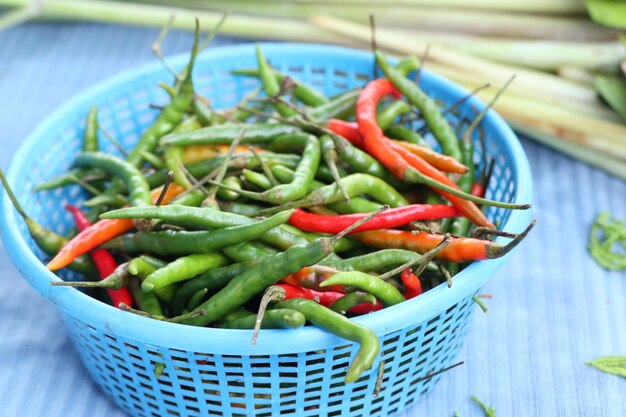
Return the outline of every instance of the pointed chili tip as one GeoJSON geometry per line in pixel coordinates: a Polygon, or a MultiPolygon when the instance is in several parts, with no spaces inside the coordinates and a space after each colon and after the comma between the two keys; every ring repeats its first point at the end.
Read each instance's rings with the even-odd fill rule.
{"type": "Polygon", "coordinates": [[[527,236],[530,231],[536,224],[536,220],[533,219],[526,229],[516,237],[510,242],[504,246],[500,245],[496,243],[491,244],[486,247],[487,259],[493,259],[501,257],[507,254],[514,248],[527,236]]]}
{"type": "Polygon", "coordinates": [[[47,269],[51,271],[55,271],[60,269],[64,267],[68,264],[62,259],[60,259],[58,253],[46,266],[47,269]]]}

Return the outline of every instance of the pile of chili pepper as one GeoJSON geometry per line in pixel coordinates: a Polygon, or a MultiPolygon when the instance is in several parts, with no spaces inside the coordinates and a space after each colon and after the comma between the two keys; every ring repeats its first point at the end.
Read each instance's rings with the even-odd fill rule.
{"type": "Polygon", "coordinates": [[[329,98],[313,87],[274,70],[257,47],[258,68],[233,71],[238,76],[260,78],[260,85],[233,108],[217,110],[194,87],[192,75],[199,42],[197,30],[189,62],[171,86],[163,86],[172,99],[160,109],[155,121],[124,158],[100,151],[97,109],[92,109],[86,117],[83,148],[69,172],[38,186],[40,191],[77,184],[92,196],[79,207],[68,207],[76,220],[76,229],[66,239],[36,223],[14,202],[37,243],[52,258],[46,266],[53,272],[66,267],[84,274],[85,282],[53,282],[57,285],[105,288],[113,306],[150,317],[188,325],[238,329],[265,328],[297,328],[308,322],[360,344],[359,353],[346,373],[346,382],[354,381],[371,366],[380,348],[376,333],[348,319],[353,315],[366,314],[409,300],[419,303],[419,294],[450,279],[470,262],[497,258],[509,252],[529,231],[516,236],[505,246],[488,239],[499,233],[483,211],[486,205],[518,210],[530,207],[488,200],[484,195],[490,180],[489,160],[476,161],[474,147],[480,144],[482,112],[473,120],[445,117],[438,103],[407,76],[418,69],[415,59],[407,58],[394,67],[378,52],[374,58],[384,77],[371,80],[364,86],[329,98]],[[417,130],[430,132],[426,140],[417,130]]]}

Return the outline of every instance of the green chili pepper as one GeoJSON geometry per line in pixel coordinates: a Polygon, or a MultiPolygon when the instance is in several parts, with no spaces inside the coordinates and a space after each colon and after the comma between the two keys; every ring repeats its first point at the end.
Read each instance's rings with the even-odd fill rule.
{"type": "Polygon", "coordinates": [[[391,138],[401,140],[422,146],[430,148],[430,144],[420,135],[416,132],[409,128],[405,126],[397,125],[389,125],[384,131],[385,135],[391,138]]]}
{"type": "Polygon", "coordinates": [[[380,178],[389,184],[395,187],[401,187],[403,184],[399,181],[378,161],[374,157],[352,145],[349,141],[337,135],[332,135],[332,138],[335,144],[336,149],[343,161],[349,165],[354,171],[371,175],[380,178]]]}
{"type": "MultiPolygon", "coordinates": [[[[217,192],[217,195],[220,199],[232,201],[238,199],[240,195],[236,192],[223,189],[219,189],[217,192]]],[[[241,189],[241,181],[238,177],[234,176],[230,176],[225,178],[222,183],[230,187],[237,188],[241,189]]],[[[241,212],[237,214],[242,214],[241,212]]]]}
{"type": "Polygon", "coordinates": [[[360,93],[360,89],[355,89],[342,94],[332,99],[325,103],[314,108],[309,111],[309,116],[313,119],[319,121],[327,121],[334,118],[342,119],[346,119],[354,115],[355,112],[356,102],[360,93]]]}
{"type": "MultiPolygon", "coordinates": [[[[49,230],[27,215],[19,203],[12,190],[2,170],[0,168],[0,181],[3,185],[13,205],[19,214],[24,220],[27,226],[29,233],[40,249],[49,256],[55,256],[68,241],[67,239],[49,230]]],[[[89,256],[83,255],[75,259],[68,267],[70,269],[82,274],[87,278],[96,280],[99,279],[98,271],[89,256]]]]}
{"type": "Polygon", "coordinates": [[[257,262],[276,254],[281,253],[277,250],[261,242],[252,241],[248,241],[235,245],[226,247],[221,250],[234,261],[239,263],[252,262],[257,262]]]}
{"type": "Polygon", "coordinates": [[[380,349],[380,344],[377,335],[369,329],[325,307],[320,305],[314,301],[301,298],[296,298],[276,303],[275,308],[287,308],[299,311],[313,324],[326,330],[336,335],[361,344],[359,350],[348,370],[345,377],[345,382],[348,383],[356,381],[362,373],[370,368],[380,349]]]}
{"type": "Polygon", "coordinates": [[[163,316],[163,311],[159,301],[157,297],[154,293],[147,292],[142,289],[139,281],[135,279],[129,281],[128,288],[137,307],[141,310],[147,313],[154,315],[163,316]]]}
{"type": "MultiPolygon", "coordinates": [[[[198,227],[213,228],[218,228],[249,225],[256,222],[247,217],[231,213],[223,212],[208,208],[189,207],[185,207],[177,205],[167,205],[158,207],[126,208],[113,211],[103,214],[100,218],[146,218],[163,220],[171,224],[175,224],[184,226],[192,224],[198,227]]],[[[285,249],[296,244],[302,244],[307,242],[306,240],[289,232],[284,231],[280,226],[263,232],[260,239],[268,243],[275,245],[281,249],[285,249]]],[[[283,216],[288,219],[292,212],[283,212],[283,216]]],[[[234,243],[229,243],[226,245],[231,245],[234,243]]],[[[282,219],[279,217],[274,220],[282,219]]],[[[167,242],[162,241],[164,245],[167,242]]],[[[217,244],[214,241],[212,245],[217,244]]]]}
{"type": "MultiPolygon", "coordinates": [[[[294,93],[295,96],[306,105],[315,107],[323,104],[329,101],[325,95],[315,89],[311,86],[306,84],[301,81],[292,78],[295,84],[294,93]]],[[[259,73],[258,69],[243,69],[231,71],[231,74],[236,75],[259,77],[259,73]]],[[[283,80],[287,76],[276,71],[273,71],[274,75],[278,84],[280,84],[283,80]]]]}
{"type": "Polygon", "coordinates": [[[377,301],[375,297],[369,293],[359,292],[352,292],[338,299],[332,303],[329,307],[332,310],[338,313],[343,315],[358,304],[367,303],[374,305],[376,305],[377,301]]]}
{"type": "Polygon", "coordinates": [[[198,26],[196,26],[194,41],[189,62],[183,73],[184,77],[180,83],[176,94],[166,106],[165,106],[152,126],[145,130],[135,146],[128,155],[128,162],[135,167],[140,167],[143,161],[140,151],[146,151],[151,152],[156,146],[160,138],[174,129],[183,119],[186,112],[192,104],[193,100],[194,89],[192,75],[195,60],[198,52],[199,32],[198,26]]]}
{"type": "Polygon", "coordinates": [[[210,270],[197,277],[187,281],[177,290],[171,303],[172,312],[175,316],[181,314],[183,310],[189,303],[194,294],[204,289],[211,292],[222,288],[228,284],[234,277],[241,274],[251,267],[256,262],[247,262],[245,263],[238,263],[210,270]]]}
{"type": "Polygon", "coordinates": [[[205,297],[208,293],[208,289],[204,288],[195,293],[191,298],[187,306],[187,311],[190,311],[201,305],[205,297]]]}
{"type": "Polygon", "coordinates": [[[406,300],[401,293],[392,285],[377,277],[363,272],[355,271],[341,272],[333,275],[318,285],[322,287],[330,285],[336,285],[338,284],[356,287],[365,291],[373,295],[382,302],[384,306],[389,306],[401,303],[406,300]]]}
{"type": "Polygon", "coordinates": [[[193,112],[197,119],[198,127],[191,130],[196,130],[204,126],[209,126],[214,124],[219,121],[217,116],[212,110],[203,100],[196,98],[192,102],[192,108],[193,112]]]}
{"type": "Polygon", "coordinates": [[[393,123],[393,122],[397,117],[410,112],[412,107],[407,103],[401,100],[397,100],[392,102],[384,108],[378,112],[377,117],[378,124],[382,130],[384,130],[393,123]]]}
{"type": "MultiPolygon", "coordinates": [[[[272,182],[270,181],[268,177],[263,174],[247,169],[243,169],[242,173],[246,180],[252,184],[255,185],[264,190],[270,190],[273,186],[272,182]]],[[[236,193],[233,190],[232,193],[236,193]]]]}
{"type": "Polygon", "coordinates": [[[332,253],[338,240],[357,227],[367,221],[377,213],[373,214],[349,227],[340,233],[330,238],[321,238],[303,245],[294,245],[283,252],[264,259],[232,280],[222,289],[215,294],[195,310],[205,310],[208,314],[184,321],[185,324],[203,326],[219,320],[245,303],[258,294],[262,292],[269,286],[274,284],[287,275],[299,271],[302,267],[314,265],[332,253]]]}
{"type": "Polygon", "coordinates": [[[441,146],[443,153],[452,157],[458,161],[461,161],[462,157],[459,147],[458,140],[454,131],[437,106],[435,102],[424,93],[418,86],[395,69],[389,64],[382,54],[375,52],[376,60],[377,63],[385,75],[404,96],[415,106],[419,109],[421,113],[433,134],[441,146]]]}
{"type": "Polygon", "coordinates": [[[182,257],[155,271],[146,278],[142,283],[142,290],[151,292],[168,286],[178,282],[187,280],[205,272],[210,269],[216,268],[225,265],[228,261],[224,256],[218,253],[206,253],[202,254],[194,254],[182,257]]]}
{"type": "MultiPolygon", "coordinates": [[[[161,260],[150,256],[143,255],[133,259],[128,264],[128,271],[131,275],[136,276],[142,281],[157,270],[166,266],[167,262],[161,260]]],[[[166,303],[170,305],[179,287],[175,285],[171,285],[166,287],[158,289],[154,291],[155,295],[166,303]]]]}
{"type": "MultiPolygon", "coordinates": [[[[230,201],[220,201],[219,205],[223,211],[229,212],[235,214],[250,217],[256,216],[258,212],[267,207],[248,203],[241,203],[230,201]]],[[[226,199],[224,195],[220,195],[220,193],[231,193],[233,194],[228,194],[229,200],[231,196],[237,198],[240,196],[236,192],[232,192],[225,189],[220,189],[217,196],[226,199]]],[[[224,181],[224,184],[233,187],[240,187],[240,184],[232,184],[228,181],[224,181]]]]}
{"type": "MultiPolygon", "coordinates": [[[[256,53],[258,65],[258,70],[265,92],[268,97],[272,97],[277,96],[281,93],[279,84],[276,78],[273,70],[266,60],[262,53],[260,46],[257,43],[256,49],[256,53]]],[[[296,115],[295,111],[284,104],[278,102],[275,106],[276,110],[283,116],[287,117],[296,115]]]]}
{"type": "Polygon", "coordinates": [[[210,184],[237,192],[246,197],[275,204],[280,204],[297,199],[305,195],[309,185],[312,181],[320,161],[321,153],[319,141],[315,136],[304,133],[295,134],[280,136],[273,140],[270,146],[270,150],[278,150],[287,151],[297,147],[303,148],[301,160],[294,174],[294,178],[291,183],[278,185],[273,187],[268,190],[261,193],[232,189],[215,181],[207,180],[210,184]]]}
{"type": "Polygon", "coordinates": [[[82,148],[83,152],[87,152],[98,151],[99,147],[98,142],[98,131],[99,129],[97,115],[97,107],[93,106],[90,110],[87,116],[85,126],[83,144],[82,148]]]}
{"type": "Polygon", "coordinates": [[[126,262],[121,264],[107,277],[99,281],[94,282],[90,281],[57,281],[51,282],[51,286],[63,286],[87,288],[102,288],[112,290],[118,290],[127,286],[130,280],[130,276],[128,272],[128,262],[126,262]]]}
{"type": "Polygon", "coordinates": [[[420,65],[419,60],[414,56],[407,56],[400,61],[394,68],[405,76],[411,72],[419,69],[420,65]]]}
{"type": "Polygon", "coordinates": [[[77,156],[73,165],[77,167],[92,167],[100,169],[123,180],[130,194],[130,201],[133,206],[152,205],[152,200],[149,186],[147,182],[140,171],[128,162],[114,156],[100,152],[86,152],[77,156]]]}
{"type": "MultiPolygon", "coordinates": [[[[261,324],[261,328],[266,329],[276,329],[283,328],[290,329],[302,327],[306,322],[305,316],[301,313],[292,309],[274,309],[265,311],[261,324]]],[[[227,321],[217,326],[221,328],[236,329],[254,329],[256,324],[257,316],[256,314],[250,314],[249,316],[227,321]]]]}
{"type": "Polygon", "coordinates": [[[262,143],[268,143],[276,137],[281,135],[301,132],[301,130],[295,126],[279,124],[241,124],[226,124],[206,127],[191,132],[179,133],[173,133],[163,137],[160,142],[162,146],[178,146],[201,145],[231,144],[235,137],[240,137],[245,129],[245,137],[242,138],[241,143],[255,144],[262,143]]]}
{"type": "MultiPolygon", "coordinates": [[[[360,197],[351,197],[350,203],[346,203],[345,201],[339,201],[335,203],[328,204],[327,207],[332,210],[341,213],[365,213],[375,211],[381,207],[381,205],[370,201],[360,197]]],[[[290,169],[281,165],[276,165],[271,168],[272,172],[279,181],[284,182],[288,182],[292,181],[294,172],[290,169]]],[[[313,180],[308,190],[310,192],[323,187],[326,185],[318,181],[313,180]]],[[[258,206],[253,215],[256,215],[263,207],[258,206]]],[[[238,213],[242,215],[246,213],[238,213]]]]}
{"type": "MultiPolygon", "coordinates": [[[[378,201],[393,207],[403,206],[408,204],[405,198],[392,187],[382,180],[373,176],[365,174],[353,174],[341,179],[347,192],[351,197],[360,194],[365,194],[378,201]]],[[[324,205],[342,200],[343,197],[335,185],[328,185],[309,193],[305,198],[287,203],[281,206],[267,209],[261,213],[272,213],[283,209],[324,205]]]]}
{"type": "MultiPolygon", "coordinates": [[[[413,251],[398,249],[383,249],[378,251],[342,260],[324,260],[319,264],[343,271],[381,272],[386,272],[399,266],[411,262],[416,262],[421,259],[421,255],[413,251]]],[[[429,264],[428,269],[434,272],[438,270],[437,266],[433,264],[429,264]]]]}
{"type": "MultiPolygon", "coordinates": [[[[176,231],[168,230],[156,232],[140,232],[117,237],[107,242],[104,247],[128,253],[141,253],[148,252],[160,255],[179,255],[208,253],[226,246],[230,246],[265,234],[270,230],[281,224],[286,222],[291,215],[293,211],[284,211],[264,220],[256,221],[246,218],[248,222],[235,226],[208,231],[176,231]]],[[[177,206],[162,207],[175,207],[180,210],[191,210],[196,208],[177,206]]],[[[160,218],[159,215],[147,218],[160,218]]],[[[213,209],[199,209],[204,211],[213,209]]]]}

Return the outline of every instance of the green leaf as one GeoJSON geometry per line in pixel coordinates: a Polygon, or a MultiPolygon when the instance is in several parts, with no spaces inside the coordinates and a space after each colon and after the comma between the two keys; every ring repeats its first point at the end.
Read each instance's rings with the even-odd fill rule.
{"type": "Polygon", "coordinates": [[[586,7],[593,20],[603,25],[616,28],[626,28],[626,1],[622,0],[586,0],[586,7]]]}
{"type": "Polygon", "coordinates": [[[601,75],[599,74],[594,77],[594,82],[596,89],[602,97],[610,106],[614,110],[623,118],[626,120],[626,80],[623,76],[601,75]]]}
{"type": "Polygon", "coordinates": [[[585,364],[593,366],[599,370],[605,372],[621,376],[626,378],[626,356],[606,356],[604,357],[600,357],[590,362],[588,362],[585,364]]]}
{"type": "Polygon", "coordinates": [[[494,409],[491,407],[486,405],[476,397],[471,395],[471,399],[481,407],[485,413],[486,417],[496,417],[496,413],[494,409]]]}

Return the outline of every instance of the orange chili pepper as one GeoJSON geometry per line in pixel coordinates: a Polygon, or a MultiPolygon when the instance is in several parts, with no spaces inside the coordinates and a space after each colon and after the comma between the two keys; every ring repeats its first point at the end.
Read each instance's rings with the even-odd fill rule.
{"type": "MultiPolygon", "coordinates": [[[[469,261],[493,259],[502,257],[520,243],[534,225],[534,220],[527,229],[506,245],[501,245],[488,240],[460,237],[451,237],[448,245],[438,254],[436,258],[458,263],[469,261]]],[[[415,232],[390,229],[380,229],[363,232],[353,235],[363,243],[376,248],[391,248],[412,250],[421,253],[428,252],[441,243],[445,236],[441,234],[433,234],[426,232],[415,232]]]]}
{"type": "MultiPolygon", "coordinates": [[[[90,251],[111,239],[126,232],[134,227],[133,221],[129,219],[113,219],[109,220],[100,220],[82,231],[69,241],[63,247],[52,260],[48,263],[47,268],[52,271],[60,269],[70,264],[77,257],[90,251]]],[[[167,204],[178,195],[184,191],[184,188],[174,183],[172,183],[166,192],[161,204],[167,204]]],[[[161,186],[151,192],[153,202],[155,202],[161,193],[161,186]]]]}

